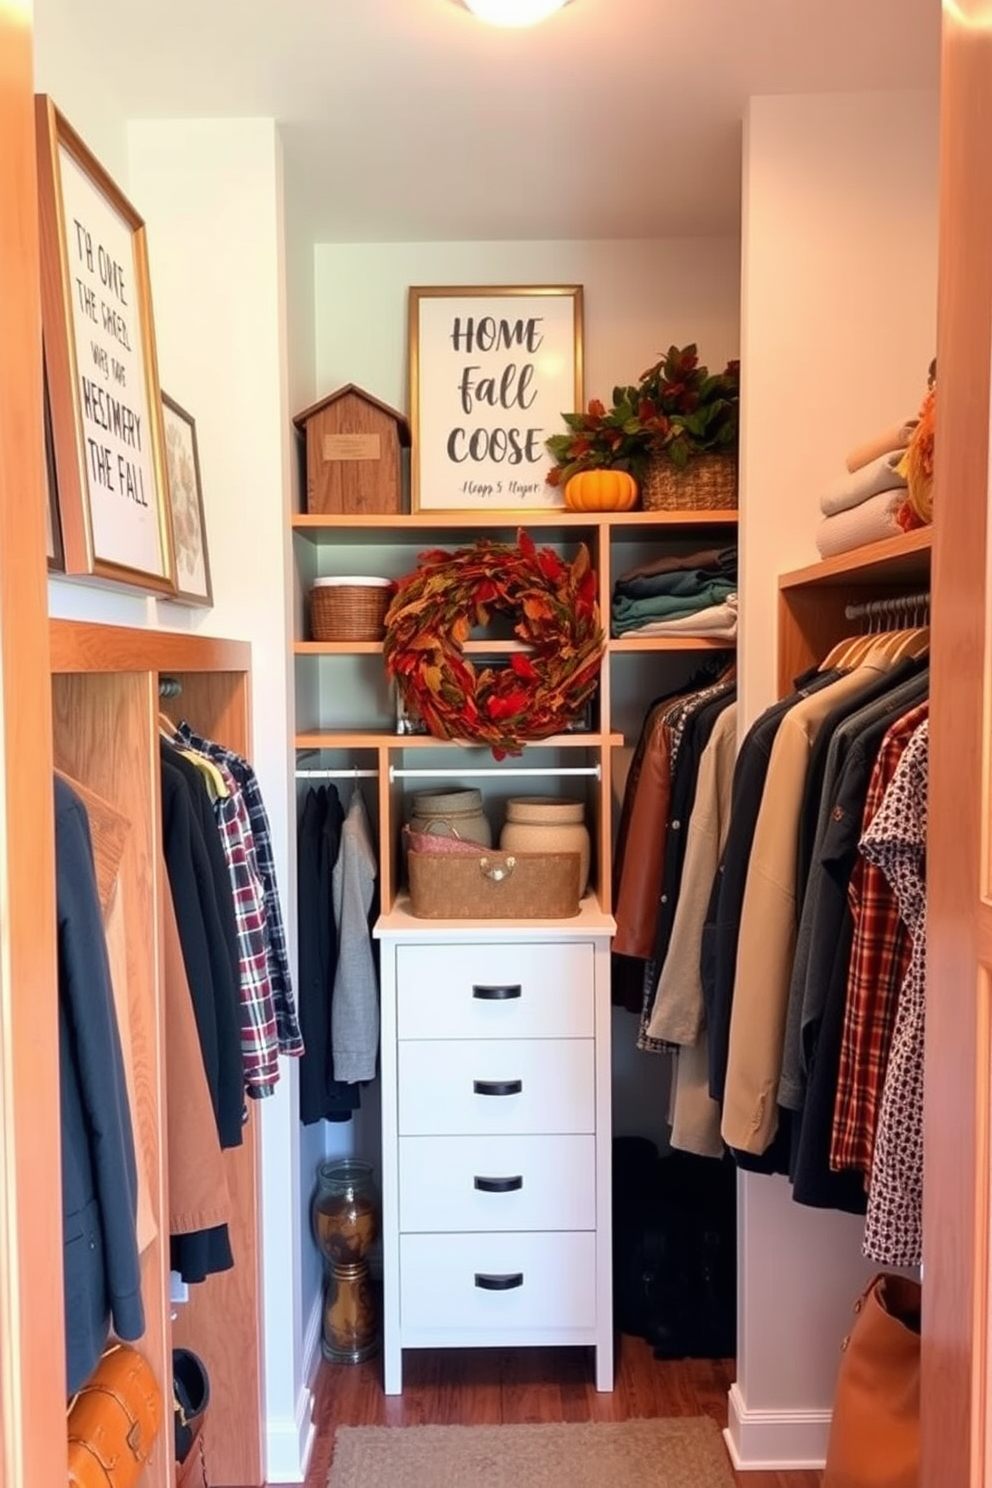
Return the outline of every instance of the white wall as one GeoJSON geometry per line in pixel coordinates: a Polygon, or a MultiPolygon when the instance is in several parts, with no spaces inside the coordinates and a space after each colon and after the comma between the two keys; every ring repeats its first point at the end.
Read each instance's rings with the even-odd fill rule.
{"type": "MultiPolygon", "coordinates": [[[[162,385],[196,416],[215,600],[214,608],[193,622],[203,632],[247,639],[252,646],[253,759],[270,814],[276,865],[291,939],[295,922],[290,853],[292,672],[289,657],[289,527],[291,454],[284,266],[281,145],[274,120],[249,119],[131,123],[128,133],[130,182],[148,226],[162,385]]],[[[299,1477],[301,1442],[307,1433],[309,1400],[303,1376],[303,1331],[309,1315],[301,1293],[302,1216],[295,1062],[284,1060],[277,1094],[262,1105],[262,1235],[268,1482],[293,1481],[299,1477]]]]}
{"type": "Polygon", "coordinates": [[[582,283],[585,287],[585,396],[609,396],[615,383],[632,381],[669,343],[696,340],[704,357],[713,363],[737,354],[739,318],[739,250],[735,239],[686,239],[663,241],[458,242],[318,245],[316,249],[316,376],[318,396],[347,381],[355,382],[397,408],[407,408],[407,289],[413,285],[582,283]]]}
{"type": "MultiPolygon", "coordinates": [[[[407,292],[410,285],[488,285],[576,283],[584,285],[584,353],[586,397],[601,396],[609,400],[614,384],[631,382],[672,343],[697,342],[703,359],[713,366],[739,354],[739,244],[733,239],[687,239],[658,241],[560,241],[318,245],[315,251],[316,390],[319,397],[345,382],[355,382],[396,408],[407,408],[407,292]]],[[[617,1133],[638,1133],[666,1144],[670,1061],[635,1050],[636,1022],[628,1013],[614,1013],[614,1127],[617,1133]]],[[[371,1098],[355,1129],[341,1128],[328,1133],[335,1150],[349,1150],[354,1141],[363,1155],[375,1158],[379,1146],[371,1098]]]]}
{"type": "MultiPolygon", "coordinates": [[[[743,424],[742,433],[741,692],[745,726],[774,698],[776,687],[776,583],[778,573],[817,560],[814,536],[821,487],[842,470],[846,450],[884,426],[917,411],[935,347],[937,260],[937,100],[930,95],[877,93],[872,95],[756,98],[750,102],[745,135],[742,314],[743,424]]],[[[750,1177],[740,1180],[741,1321],[738,1383],[732,1395],[731,1433],[738,1456],[749,1465],[800,1465],[822,1457],[841,1341],[869,1266],[859,1257],[862,1221],[795,1205],[784,1180],[750,1177]]]]}

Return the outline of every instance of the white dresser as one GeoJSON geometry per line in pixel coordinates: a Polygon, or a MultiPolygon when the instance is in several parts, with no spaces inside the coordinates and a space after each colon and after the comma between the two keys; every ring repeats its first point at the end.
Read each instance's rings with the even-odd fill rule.
{"type": "Polygon", "coordinates": [[[609,945],[615,922],[588,899],[575,921],[491,923],[417,920],[401,902],[376,925],[382,953],[382,1185],[384,1273],[384,1377],[386,1394],[401,1393],[403,1348],[563,1345],[595,1346],[597,1389],[613,1388],[611,1217],[611,1090],[609,945]]]}

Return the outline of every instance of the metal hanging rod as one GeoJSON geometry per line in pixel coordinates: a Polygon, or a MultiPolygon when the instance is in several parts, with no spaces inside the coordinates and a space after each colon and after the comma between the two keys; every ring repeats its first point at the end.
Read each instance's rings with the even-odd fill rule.
{"type": "Polygon", "coordinates": [[[873,620],[901,619],[914,612],[928,609],[931,598],[929,591],[908,595],[896,596],[846,605],[845,615],[848,620],[868,619],[873,620]]]}
{"type": "Polygon", "coordinates": [[[601,780],[601,765],[587,767],[549,767],[442,769],[408,769],[389,766],[389,783],[402,779],[467,778],[576,777],[592,777],[601,780]]]}
{"type": "Polygon", "coordinates": [[[167,676],[161,676],[159,680],[159,696],[163,698],[176,697],[182,695],[182,683],[177,679],[167,676]]]}
{"type": "Polygon", "coordinates": [[[347,768],[337,769],[295,769],[295,779],[377,779],[379,772],[375,769],[347,768]]]}

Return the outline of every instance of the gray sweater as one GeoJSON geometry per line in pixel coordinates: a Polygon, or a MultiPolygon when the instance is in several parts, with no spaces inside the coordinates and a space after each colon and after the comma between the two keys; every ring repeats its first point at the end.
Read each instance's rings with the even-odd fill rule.
{"type": "Polygon", "coordinates": [[[351,1083],[369,1080],[375,1077],[379,1027],[378,984],[368,921],[378,869],[364,802],[356,786],[342,828],[340,849],[332,877],[333,907],[338,930],[338,958],[333,991],[331,1029],[335,1080],[351,1083]]]}

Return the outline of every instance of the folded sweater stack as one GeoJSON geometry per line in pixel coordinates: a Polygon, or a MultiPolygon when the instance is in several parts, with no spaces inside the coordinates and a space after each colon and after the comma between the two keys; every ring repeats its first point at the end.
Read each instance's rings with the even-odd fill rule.
{"type": "Polygon", "coordinates": [[[827,558],[896,534],[903,530],[897,516],[906,499],[907,481],[900,468],[916,424],[914,419],[884,431],[876,438],[850,453],[847,458],[847,474],[825,492],[820,503],[823,516],[817,532],[817,545],[822,557],[827,558]]]}
{"type": "Polygon", "coordinates": [[[681,555],[665,555],[622,574],[615,586],[612,605],[612,633],[616,638],[626,635],[699,637],[732,641],[736,638],[737,614],[737,548],[709,549],[681,555]]]}

